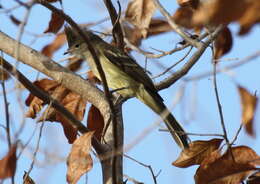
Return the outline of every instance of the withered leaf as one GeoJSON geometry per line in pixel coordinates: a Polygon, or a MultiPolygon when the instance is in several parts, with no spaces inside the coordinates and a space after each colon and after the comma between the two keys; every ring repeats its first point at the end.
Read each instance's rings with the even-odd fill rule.
{"type": "Polygon", "coordinates": [[[54,12],[52,12],[51,19],[49,23],[49,24],[48,28],[43,32],[45,33],[49,33],[49,32],[53,33],[57,33],[60,29],[64,23],[64,19],[58,14],[54,12]]]}
{"type": "Polygon", "coordinates": [[[239,183],[245,179],[252,171],[256,169],[254,165],[259,164],[259,157],[255,152],[255,151],[248,147],[244,146],[237,146],[239,147],[234,147],[229,150],[222,156],[212,162],[209,162],[209,164],[205,165],[199,167],[196,172],[195,177],[196,184],[235,184],[239,183]]]}
{"type": "Polygon", "coordinates": [[[240,17],[238,21],[240,25],[240,29],[239,34],[242,35],[246,34],[251,28],[254,24],[259,23],[260,23],[260,12],[259,14],[260,6],[260,1],[252,0],[249,2],[248,9],[247,7],[246,11],[242,17],[240,17]]]}
{"type": "Polygon", "coordinates": [[[104,126],[104,120],[102,115],[99,110],[100,109],[97,109],[93,104],[90,108],[90,109],[88,113],[88,117],[87,121],[88,123],[87,125],[88,129],[95,132],[94,135],[98,140],[101,140],[101,138],[104,126]]]}
{"type": "Polygon", "coordinates": [[[150,22],[156,8],[152,0],[132,0],[128,5],[127,9],[126,10],[125,18],[134,25],[140,29],[143,37],[145,38],[147,34],[147,30],[149,27],[150,22]]]}
{"type": "Polygon", "coordinates": [[[87,72],[88,80],[93,84],[101,84],[101,82],[94,74],[91,70],[87,72]]]}
{"type": "Polygon", "coordinates": [[[245,126],[246,131],[249,135],[254,137],[255,135],[255,133],[253,127],[253,121],[255,114],[256,107],[257,101],[258,100],[256,96],[252,95],[249,91],[241,86],[238,86],[238,89],[240,96],[242,108],[242,122],[245,126]]]}
{"type": "Polygon", "coordinates": [[[251,28],[255,24],[260,22],[260,17],[259,13],[260,5],[260,1],[252,0],[213,0],[211,1],[203,1],[203,2],[200,6],[200,7],[195,13],[193,17],[193,23],[196,25],[215,25],[224,24],[226,25],[234,21],[237,21],[240,25],[240,29],[239,34],[242,35],[247,33],[251,28]]]}
{"type": "MultiPolygon", "coordinates": [[[[31,94],[30,93],[25,102],[26,106],[29,106],[29,108],[26,114],[26,117],[30,117],[34,119],[35,118],[37,113],[41,110],[43,105],[45,105],[45,103],[40,99],[31,94]]],[[[48,79],[42,79],[38,81],[37,81],[34,82],[34,86],[35,85],[41,89],[51,94],[53,91],[59,84],[55,81],[48,79]]]]}
{"type": "MultiPolygon", "coordinates": [[[[86,104],[87,102],[83,100],[82,99],[78,94],[74,93],[66,88],[62,86],[55,81],[48,79],[42,79],[42,80],[34,82],[35,85],[43,90],[49,94],[62,105],[70,112],[80,121],[83,119],[85,111],[86,104]]],[[[46,109],[45,113],[43,113],[43,116],[38,120],[41,121],[56,121],[61,123],[63,127],[65,135],[67,138],[69,143],[73,143],[77,136],[77,129],[72,126],[69,121],[53,108],[51,107],[46,109]]],[[[37,113],[40,111],[45,103],[40,99],[31,94],[30,94],[28,98],[26,100],[26,105],[30,107],[27,113],[27,117],[35,118],[37,113]]]]}
{"type": "Polygon", "coordinates": [[[247,7],[248,3],[246,1],[248,0],[238,0],[240,1],[234,0],[214,0],[210,1],[203,1],[199,8],[195,13],[193,17],[193,23],[197,25],[204,25],[208,24],[212,25],[227,24],[231,22],[236,20],[242,16],[246,7],[247,7]]]}
{"type": "Polygon", "coordinates": [[[219,34],[214,42],[214,59],[218,59],[229,52],[231,50],[233,42],[232,35],[228,27],[225,27],[219,34]]]}
{"type": "Polygon", "coordinates": [[[195,27],[192,21],[191,17],[193,16],[194,10],[192,7],[188,6],[184,6],[179,8],[178,8],[176,12],[174,13],[173,18],[173,19],[175,22],[177,24],[188,29],[191,29],[195,27]]]}
{"type": "Polygon", "coordinates": [[[67,182],[71,184],[76,184],[80,177],[87,172],[92,169],[93,165],[93,161],[90,154],[91,148],[91,140],[94,133],[95,132],[88,132],[76,139],[72,146],[71,151],[68,157],[67,162],[67,168],[68,166],[67,173],[67,182]]]}
{"type": "Polygon", "coordinates": [[[69,58],[69,63],[67,64],[67,68],[74,72],[79,70],[81,67],[84,61],[85,60],[75,57],[71,57],[73,58],[69,58]]]}
{"type": "MultiPolygon", "coordinates": [[[[11,76],[7,73],[9,72],[7,72],[1,68],[0,69],[0,79],[1,81],[6,80],[8,80],[10,77],[11,76]]],[[[1,63],[1,59],[0,57],[0,61],[1,63]]],[[[0,66],[1,66],[1,65],[0,64],[0,66]]]]}
{"type": "Polygon", "coordinates": [[[193,8],[197,8],[199,4],[200,0],[177,0],[178,4],[181,6],[189,6],[193,8]]]}
{"type": "Polygon", "coordinates": [[[10,149],[7,155],[3,157],[0,161],[0,179],[4,179],[6,178],[13,177],[15,175],[16,167],[17,158],[16,155],[17,144],[14,144],[10,149]]]}
{"type": "Polygon", "coordinates": [[[181,153],[177,160],[172,163],[174,166],[184,168],[194,165],[199,164],[201,164],[203,161],[205,159],[214,151],[218,149],[223,139],[212,139],[208,141],[195,141],[191,143],[190,144],[188,149],[184,149],[181,153]]]}
{"type": "Polygon", "coordinates": [[[64,33],[59,33],[61,34],[57,34],[57,35],[52,43],[49,44],[44,47],[41,52],[43,52],[41,53],[49,57],[52,57],[53,53],[63,46],[66,42],[66,37],[64,33]]]}
{"type": "Polygon", "coordinates": [[[150,36],[156,35],[167,32],[171,31],[172,29],[168,22],[164,20],[160,19],[151,19],[151,20],[148,31],[147,35],[150,36]]]}
{"type": "MultiPolygon", "coordinates": [[[[83,120],[85,112],[86,104],[86,102],[82,100],[82,98],[78,94],[71,92],[69,92],[66,96],[61,102],[62,105],[69,111],[79,120],[83,120]]],[[[76,129],[72,126],[71,125],[66,118],[64,118],[61,114],[57,112],[56,119],[55,121],[61,122],[62,125],[64,130],[65,135],[67,138],[69,143],[73,143],[77,136],[77,129],[76,129]]]]}
{"type": "Polygon", "coordinates": [[[136,46],[139,46],[141,43],[142,39],[143,35],[142,37],[142,33],[141,29],[140,29],[137,27],[136,26],[134,27],[133,28],[125,24],[124,23],[122,27],[124,30],[125,36],[129,41],[132,44],[136,46]]]}

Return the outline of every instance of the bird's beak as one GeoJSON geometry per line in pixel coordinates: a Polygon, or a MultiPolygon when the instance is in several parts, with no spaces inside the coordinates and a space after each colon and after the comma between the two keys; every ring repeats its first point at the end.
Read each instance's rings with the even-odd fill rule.
{"type": "Polygon", "coordinates": [[[72,50],[70,49],[69,48],[66,52],[65,51],[63,55],[71,54],[72,50]]]}

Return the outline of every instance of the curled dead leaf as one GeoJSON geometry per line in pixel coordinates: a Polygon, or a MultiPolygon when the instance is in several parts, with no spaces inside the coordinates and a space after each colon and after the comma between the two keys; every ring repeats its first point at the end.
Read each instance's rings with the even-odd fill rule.
{"type": "Polygon", "coordinates": [[[87,125],[88,129],[95,132],[94,135],[98,140],[101,140],[101,138],[104,126],[104,120],[102,115],[99,110],[100,109],[97,109],[93,104],[90,108],[89,113],[88,111],[88,116],[87,120],[88,124],[87,125]]]}
{"type": "Polygon", "coordinates": [[[248,147],[244,146],[239,146],[229,149],[225,154],[211,162],[206,163],[198,168],[196,172],[195,177],[196,184],[235,184],[239,183],[245,179],[253,170],[256,170],[255,165],[259,165],[259,156],[255,152],[255,151],[248,147]]]}
{"type": "Polygon", "coordinates": [[[0,179],[4,179],[6,178],[13,177],[15,175],[16,167],[17,158],[16,155],[17,144],[13,144],[15,145],[12,145],[9,151],[6,156],[3,157],[0,161],[0,179]]]}
{"type": "Polygon", "coordinates": [[[41,52],[43,52],[41,53],[49,57],[52,57],[53,53],[63,46],[66,42],[66,37],[64,33],[59,33],[61,34],[57,34],[57,35],[52,43],[49,44],[44,47],[43,48],[41,52]]]}
{"type": "Polygon", "coordinates": [[[68,166],[67,173],[67,182],[71,184],[76,184],[80,177],[87,172],[92,169],[93,165],[93,161],[90,154],[91,148],[91,142],[94,132],[88,132],[76,139],[72,146],[71,151],[67,159],[67,168],[68,166]]]}
{"type": "MultiPolygon", "coordinates": [[[[79,95],[73,92],[62,86],[55,81],[48,79],[43,79],[38,81],[34,82],[35,85],[43,90],[49,94],[62,105],[70,112],[80,121],[83,119],[87,102],[81,99],[80,95],[79,95]]],[[[73,143],[77,136],[77,129],[73,127],[67,119],[53,108],[51,107],[47,108],[42,117],[39,118],[39,121],[56,121],[61,123],[66,137],[67,138],[69,143],[73,143]]],[[[30,94],[28,98],[26,100],[26,105],[29,106],[29,110],[26,114],[27,117],[35,118],[37,114],[42,108],[46,104],[40,99],[31,94],[30,94]]]]}
{"type": "Polygon", "coordinates": [[[192,7],[188,6],[184,6],[179,8],[178,8],[176,12],[174,13],[173,18],[173,19],[175,22],[177,24],[188,29],[191,29],[195,27],[192,21],[191,17],[193,16],[194,10],[192,7]]]}
{"type": "Polygon", "coordinates": [[[126,10],[125,18],[131,23],[140,29],[142,36],[145,38],[147,34],[147,30],[149,27],[150,22],[156,8],[153,1],[151,0],[132,0],[128,5],[127,9],[126,10]]]}
{"type": "Polygon", "coordinates": [[[185,168],[193,165],[200,164],[202,163],[204,159],[205,159],[213,152],[218,149],[223,139],[212,139],[208,141],[195,141],[191,143],[190,144],[188,149],[184,149],[181,153],[177,160],[171,164],[177,167],[185,168]]]}
{"type": "Polygon", "coordinates": [[[63,17],[61,17],[58,13],[52,12],[51,16],[51,20],[50,20],[48,28],[43,32],[46,33],[57,33],[60,29],[64,23],[64,21],[63,17]]]}
{"type": "Polygon", "coordinates": [[[177,0],[177,3],[181,6],[189,6],[193,8],[197,8],[200,2],[200,0],[177,0]]]}
{"type": "Polygon", "coordinates": [[[219,34],[214,42],[214,58],[215,60],[218,59],[229,52],[231,50],[233,42],[232,35],[228,27],[225,27],[219,34]]]}
{"type": "Polygon", "coordinates": [[[256,96],[252,95],[249,91],[241,86],[238,86],[238,89],[240,96],[242,108],[242,122],[245,126],[246,131],[249,135],[254,137],[255,135],[254,129],[253,128],[253,120],[255,115],[257,100],[258,100],[256,96]]]}
{"type": "Polygon", "coordinates": [[[259,13],[260,5],[260,1],[256,0],[238,0],[240,1],[234,0],[211,0],[209,1],[203,1],[200,5],[198,9],[194,14],[192,21],[194,24],[199,26],[206,25],[217,25],[222,24],[226,25],[230,23],[235,21],[239,23],[240,25],[240,29],[239,34],[242,35],[246,34],[250,30],[252,26],[260,22],[260,17],[259,13]]]}
{"type": "Polygon", "coordinates": [[[96,84],[101,84],[101,81],[95,76],[91,70],[87,72],[88,79],[91,83],[96,84]]]}

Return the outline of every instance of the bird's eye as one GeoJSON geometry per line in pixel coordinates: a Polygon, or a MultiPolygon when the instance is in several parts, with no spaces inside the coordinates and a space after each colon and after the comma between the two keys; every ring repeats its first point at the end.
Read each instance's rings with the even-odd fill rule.
{"type": "Polygon", "coordinates": [[[75,46],[76,48],[80,48],[78,47],[81,45],[77,44],[75,46]]]}

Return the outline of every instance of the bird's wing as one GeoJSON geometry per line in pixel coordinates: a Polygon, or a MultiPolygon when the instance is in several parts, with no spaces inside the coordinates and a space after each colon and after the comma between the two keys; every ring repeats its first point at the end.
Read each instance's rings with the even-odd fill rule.
{"type": "Polygon", "coordinates": [[[132,58],[128,55],[124,53],[120,50],[114,47],[109,46],[111,47],[108,48],[103,50],[104,54],[109,60],[109,61],[120,68],[133,79],[138,82],[144,85],[144,87],[154,95],[161,100],[163,100],[159,94],[158,94],[156,89],[151,79],[147,74],[143,68],[132,58]],[[116,56],[115,54],[116,52],[116,56]]]}

